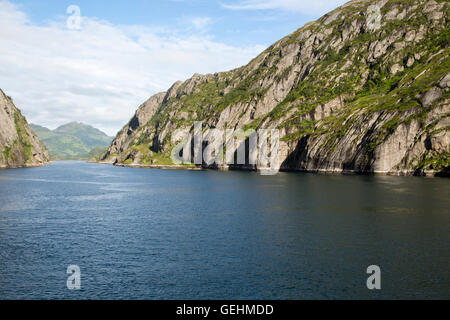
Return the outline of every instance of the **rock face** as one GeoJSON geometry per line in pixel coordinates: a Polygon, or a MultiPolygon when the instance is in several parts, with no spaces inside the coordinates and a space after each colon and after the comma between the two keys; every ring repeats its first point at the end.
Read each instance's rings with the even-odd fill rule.
{"type": "Polygon", "coordinates": [[[11,98],[5,95],[0,88],[0,168],[11,168],[39,166],[43,165],[49,161],[50,157],[45,147],[31,130],[25,118],[15,106],[11,98]]]}
{"type": "Polygon", "coordinates": [[[397,1],[393,0],[371,1],[358,0],[350,2],[277,42],[245,66],[228,72],[204,75],[196,75],[184,82],[177,82],[166,92],[157,94],[141,105],[133,118],[118,135],[102,158],[103,162],[119,164],[145,164],[166,163],[172,150],[171,135],[178,128],[192,129],[194,121],[203,121],[205,128],[232,129],[265,129],[278,128],[281,133],[279,164],[281,169],[292,170],[398,174],[448,174],[450,162],[449,138],[450,112],[449,98],[450,58],[449,3],[445,1],[425,0],[397,1]]]}

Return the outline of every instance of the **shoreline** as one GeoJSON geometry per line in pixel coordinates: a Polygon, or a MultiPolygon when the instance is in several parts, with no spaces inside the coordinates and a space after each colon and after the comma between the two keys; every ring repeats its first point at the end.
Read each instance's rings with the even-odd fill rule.
{"type": "MultiPolygon", "coordinates": [[[[322,175],[348,175],[371,176],[397,176],[433,177],[449,177],[448,173],[432,171],[424,171],[419,173],[416,171],[410,170],[388,171],[378,171],[366,172],[354,170],[330,169],[316,169],[312,170],[293,168],[281,168],[278,172],[297,172],[310,173],[322,175]]],[[[120,167],[124,167],[146,169],[175,170],[179,170],[200,171],[205,170],[228,171],[252,171],[259,172],[263,170],[248,166],[238,167],[229,167],[219,166],[221,167],[213,166],[192,167],[180,165],[152,165],[130,164],[116,164],[109,162],[103,162],[87,161],[90,163],[109,165],[120,167]]]]}
{"type": "Polygon", "coordinates": [[[113,164],[114,166],[123,167],[137,168],[148,169],[172,170],[181,170],[196,171],[200,171],[205,169],[202,167],[191,166],[175,165],[150,165],[130,164],[113,164]]]}
{"type": "Polygon", "coordinates": [[[28,168],[32,168],[43,167],[45,166],[53,163],[53,161],[49,161],[51,162],[47,162],[39,164],[27,164],[15,166],[10,166],[0,165],[0,170],[5,169],[15,169],[28,168]]]}

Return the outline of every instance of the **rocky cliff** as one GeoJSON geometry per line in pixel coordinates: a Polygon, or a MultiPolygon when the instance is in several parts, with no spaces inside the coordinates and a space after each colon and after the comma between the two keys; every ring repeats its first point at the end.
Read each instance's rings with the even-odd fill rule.
{"type": "Polygon", "coordinates": [[[0,168],[14,168],[32,166],[39,166],[48,162],[50,158],[49,154],[44,146],[30,128],[25,118],[15,106],[11,98],[5,95],[0,88],[0,168]]]}
{"type": "Polygon", "coordinates": [[[247,65],[231,71],[205,75],[196,75],[184,82],[177,82],[166,92],[157,94],[140,106],[131,121],[120,131],[107,152],[102,157],[103,162],[118,164],[167,164],[172,147],[171,135],[176,128],[192,129],[193,121],[204,121],[205,128],[234,129],[278,128],[281,132],[280,151],[280,169],[314,171],[403,174],[448,174],[450,159],[449,112],[450,59],[449,2],[433,0],[401,0],[363,1],[351,1],[275,43],[247,65]]]}

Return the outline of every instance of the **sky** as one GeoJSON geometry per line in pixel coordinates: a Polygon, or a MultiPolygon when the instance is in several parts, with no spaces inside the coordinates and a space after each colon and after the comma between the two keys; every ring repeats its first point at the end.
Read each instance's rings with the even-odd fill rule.
{"type": "Polygon", "coordinates": [[[30,123],[42,125],[52,129],[72,121],[82,122],[98,128],[110,135],[115,135],[131,118],[138,106],[154,94],[168,89],[175,81],[188,79],[195,73],[203,74],[229,70],[246,64],[273,43],[346,2],[341,0],[113,0],[0,0],[0,88],[11,97],[30,123]],[[79,7],[81,20],[75,16],[76,11],[67,9],[71,6],[79,7]]]}

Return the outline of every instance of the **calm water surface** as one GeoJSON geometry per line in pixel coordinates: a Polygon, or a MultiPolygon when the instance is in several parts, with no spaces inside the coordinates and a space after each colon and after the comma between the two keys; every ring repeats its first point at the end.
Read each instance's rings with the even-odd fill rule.
{"type": "Polygon", "coordinates": [[[450,282],[448,270],[450,259],[450,180],[440,178],[337,176],[289,173],[266,177],[250,172],[170,171],[124,168],[76,162],[58,162],[47,167],[0,171],[0,299],[313,299],[450,298],[450,282]],[[367,267],[374,264],[382,267],[382,291],[373,292],[366,289],[367,267]],[[81,291],[68,291],[66,268],[74,264],[81,267],[81,291]]]}

